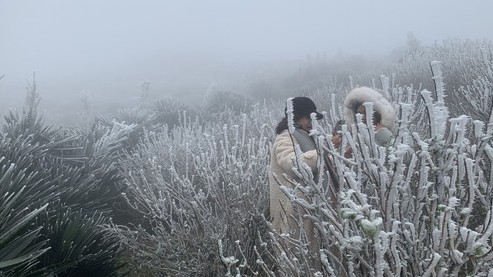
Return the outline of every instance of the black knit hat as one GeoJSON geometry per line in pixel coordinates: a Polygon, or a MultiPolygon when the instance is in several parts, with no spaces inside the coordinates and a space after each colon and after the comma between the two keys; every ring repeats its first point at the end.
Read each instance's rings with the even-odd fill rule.
{"type": "Polygon", "coordinates": [[[306,97],[294,97],[292,100],[293,105],[293,109],[294,119],[295,120],[302,118],[304,116],[308,116],[309,118],[311,113],[315,113],[316,115],[316,119],[319,120],[323,118],[322,114],[316,111],[316,106],[315,104],[310,98],[306,97]]]}

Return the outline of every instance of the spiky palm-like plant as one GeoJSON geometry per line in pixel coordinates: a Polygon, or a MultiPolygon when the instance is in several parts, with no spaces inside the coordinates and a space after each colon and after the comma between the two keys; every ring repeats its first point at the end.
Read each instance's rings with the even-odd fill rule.
{"type": "Polygon", "coordinates": [[[118,173],[115,163],[115,154],[121,146],[127,132],[109,129],[100,137],[91,140],[76,133],[52,128],[45,124],[37,112],[39,98],[33,85],[28,96],[25,109],[20,116],[12,112],[6,117],[0,142],[0,245],[0,273],[10,276],[119,276],[121,265],[118,256],[118,245],[116,240],[101,229],[101,225],[108,222],[111,210],[111,202],[118,194],[116,187],[118,173]]]}
{"type": "MultiPolygon", "coordinates": [[[[0,272],[7,274],[15,272],[20,276],[27,274],[31,268],[36,264],[36,259],[44,253],[49,250],[46,239],[41,239],[40,234],[41,226],[33,226],[35,221],[35,217],[47,209],[48,201],[54,193],[49,188],[35,189],[31,186],[25,186],[29,183],[38,184],[43,180],[42,174],[31,173],[27,173],[25,169],[21,169],[4,156],[0,160],[0,272]]],[[[1,150],[9,144],[5,139],[0,142],[1,150]]],[[[26,158],[18,161],[25,162],[26,158]]]]}

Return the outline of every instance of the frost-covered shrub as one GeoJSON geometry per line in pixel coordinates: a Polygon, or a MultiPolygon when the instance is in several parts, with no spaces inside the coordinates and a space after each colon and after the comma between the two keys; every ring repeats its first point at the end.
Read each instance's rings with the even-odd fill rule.
{"type": "MultiPolygon", "coordinates": [[[[493,155],[491,144],[492,122],[484,123],[465,116],[450,118],[444,95],[443,77],[438,63],[432,63],[434,78],[437,88],[434,97],[427,89],[420,92],[429,122],[419,122],[427,128],[425,135],[415,132],[409,118],[415,111],[416,106],[401,98],[397,104],[400,112],[398,129],[394,144],[388,148],[375,146],[373,130],[360,121],[354,126],[344,126],[343,149],[336,150],[330,141],[330,131],[318,126],[319,153],[330,153],[327,166],[337,173],[325,186],[323,179],[315,184],[310,170],[302,166],[297,168],[301,182],[295,190],[305,191],[308,201],[297,198],[290,190],[284,189],[286,193],[299,208],[301,216],[313,220],[319,237],[320,253],[320,263],[309,263],[305,239],[290,238],[294,243],[288,249],[280,242],[286,238],[273,233],[273,247],[284,253],[276,258],[277,271],[265,266],[265,274],[287,276],[309,276],[313,275],[344,276],[490,276],[493,257],[493,199],[491,181],[491,162],[493,155]],[[344,157],[342,150],[347,146],[352,149],[352,158],[344,157]],[[338,197],[331,197],[330,190],[337,191],[338,197]]],[[[371,104],[367,108],[367,118],[371,118],[371,104]]],[[[325,164],[321,163],[318,171],[323,172],[325,164]]]]}
{"type": "Polygon", "coordinates": [[[211,92],[205,95],[204,100],[204,110],[207,115],[212,114],[213,116],[229,110],[233,112],[236,115],[250,111],[250,108],[254,101],[250,98],[241,94],[235,93],[228,91],[214,91],[216,92],[211,92]]]}
{"type": "MultiPolygon", "coordinates": [[[[434,83],[428,78],[429,66],[429,61],[436,60],[442,61],[443,67],[444,78],[449,96],[448,101],[448,105],[453,116],[458,116],[462,114],[467,114],[484,121],[488,120],[489,112],[489,105],[492,92],[493,72],[493,45],[491,41],[478,41],[446,40],[441,43],[421,48],[421,54],[412,56],[398,62],[386,64],[373,70],[369,76],[377,76],[382,73],[392,75],[391,84],[393,88],[396,84],[405,85],[414,85],[414,88],[419,90],[426,89],[430,90],[434,89],[434,83]]],[[[369,85],[368,78],[362,78],[358,76],[358,84],[369,85]]]]}
{"type": "Polygon", "coordinates": [[[475,47],[469,47],[467,53],[460,52],[455,54],[455,59],[461,62],[455,68],[459,73],[455,85],[457,89],[453,90],[451,94],[452,98],[452,108],[459,113],[466,113],[480,120],[485,121],[489,120],[489,111],[493,108],[492,104],[493,94],[493,44],[486,42],[475,47]]]}
{"type": "Polygon", "coordinates": [[[232,118],[222,124],[214,123],[201,125],[196,122],[186,122],[170,131],[147,132],[145,138],[136,151],[128,156],[122,169],[128,189],[124,195],[129,207],[129,224],[108,227],[116,234],[120,236],[123,248],[130,254],[128,260],[137,276],[144,274],[155,276],[216,276],[225,273],[229,261],[226,257],[222,260],[217,257],[221,250],[230,255],[243,253],[251,268],[244,270],[252,274],[256,269],[254,248],[259,236],[265,236],[267,227],[263,217],[267,207],[268,195],[268,188],[265,182],[267,170],[266,165],[271,134],[267,135],[265,122],[258,126],[251,126],[247,123],[256,121],[250,117],[258,115],[253,113],[232,118]]]}
{"type": "MultiPolygon", "coordinates": [[[[283,189],[301,211],[300,215],[313,221],[317,231],[320,249],[316,260],[310,259],[305,237],[295,238],[273,232],[265,219],[268,199],[266,171],[269,143],[273,138],[273,127],[282,116],[283,102],[253,106],[254,111],[245,116],[238,116],[228,112],[218,113],[214,121],[185,121],[171,130],[147,131],[142,141],[134,151],[124,158],[122,170],[128,190],[124,193],[126,220],[106,227],[117,235],[135,275],[200,275],[213,276],[227,274],[282,276],[460,276],[466,275],[487,276],[491,263],[492,211],[491,160],[493,156],[491,144],[491,125],[466,116],[452,117],[447,102],[442,73],[433,62],[435,93],[410,87],[400,87],[385,76],[381,76],[382,92],[392,100],[399,115],[395,142],[388,149],[375,146],[373,131],[360,121],[354,126],[343,126],[344,139],[341,149],[335,149],[330,142],[331,124],[341,118],[342,111],[336,104],[342,89],[327,88],[313,94],[317,102],[329,109],[325,121],[317,126],[320,153],[331,156],[327,164],[333,171],[332,178],[319,176],[320,183],[315,183],[311,172],[302,167],[298,168],[301,183],[296,189],[306,192],[308,201],[295,197],[289,189],[283,189]],[[352,157],[344,157],[345,148],[352,148],[352,157]],[[337,196],[331,195],[329,191],[338,191],[337,196]]],[[[325,164],[321,162],[319,172],[325,172],[325,164]]],[[[367,118],[372,118],[369,106],[367,118]]]]}
{"type": "Polygon", "coordinates": [[[169,98],[165,98],[158,101],[150,108],[152,116],[152,120],[156,125],[160,126],[167,125],[171,129],[176,126],[179,126],[182,121],[188,120],[189,117],[193,119],[197,117],[197,113],[186,105],[175,99],[169,98]]]}

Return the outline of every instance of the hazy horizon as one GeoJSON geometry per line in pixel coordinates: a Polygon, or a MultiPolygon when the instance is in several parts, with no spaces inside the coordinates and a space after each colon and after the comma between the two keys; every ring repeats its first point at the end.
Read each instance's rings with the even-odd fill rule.
{"type": "Polygon", "coordinates": [[[203,2],[193,1],[92,1],[69,2],[60,0],[32,1],[0,1],[0,77],[0,95],[6,104],[1,107],[22,105],[27,80],[31,80],[34,71],[41,96],[51,102],[55,98],[63,103],[85,92],[102,97],[106,94],[138,95],[140,82],[148,80],[151,84],[151,90],[172,95],[201,93],[212,83],[219,80],[241,76],[244,72],[257,70],[260,75],[264,66],[284,64],[305,59],[307,55],[323,55],[332,56],[336,54],[377,56],[388,54],[391,50],[403,45],[409,32],[425,45],[448,38],[475,39],[493,39],[492,18],[489,14],[493,6],[493,2],[471,1],[458,5],[443,0],[430,2],[423,0],[401,3],[380,0],[376,1],[246,1],[242,2],[221,0],[203,2]]]}

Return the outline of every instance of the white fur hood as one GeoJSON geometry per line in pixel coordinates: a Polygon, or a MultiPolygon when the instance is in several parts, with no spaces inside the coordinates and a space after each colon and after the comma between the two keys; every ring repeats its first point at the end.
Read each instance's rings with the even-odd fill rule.
{"type": "Polygon", "coordinates": [[[355,104],[362,104],[366,102],[373,102],[373,109],[378,112],[382,115],[382,125],[387,128],[393,133],[395,132],[394,128],[396,123],[396,118],[395,111],[391,103],[380,93],[373,89],[366,87],[358,87],[351,90],[344,100],[344,113],[347,121],[350,124],[354,123],[354,114],[352,109],[355,104]]]}

